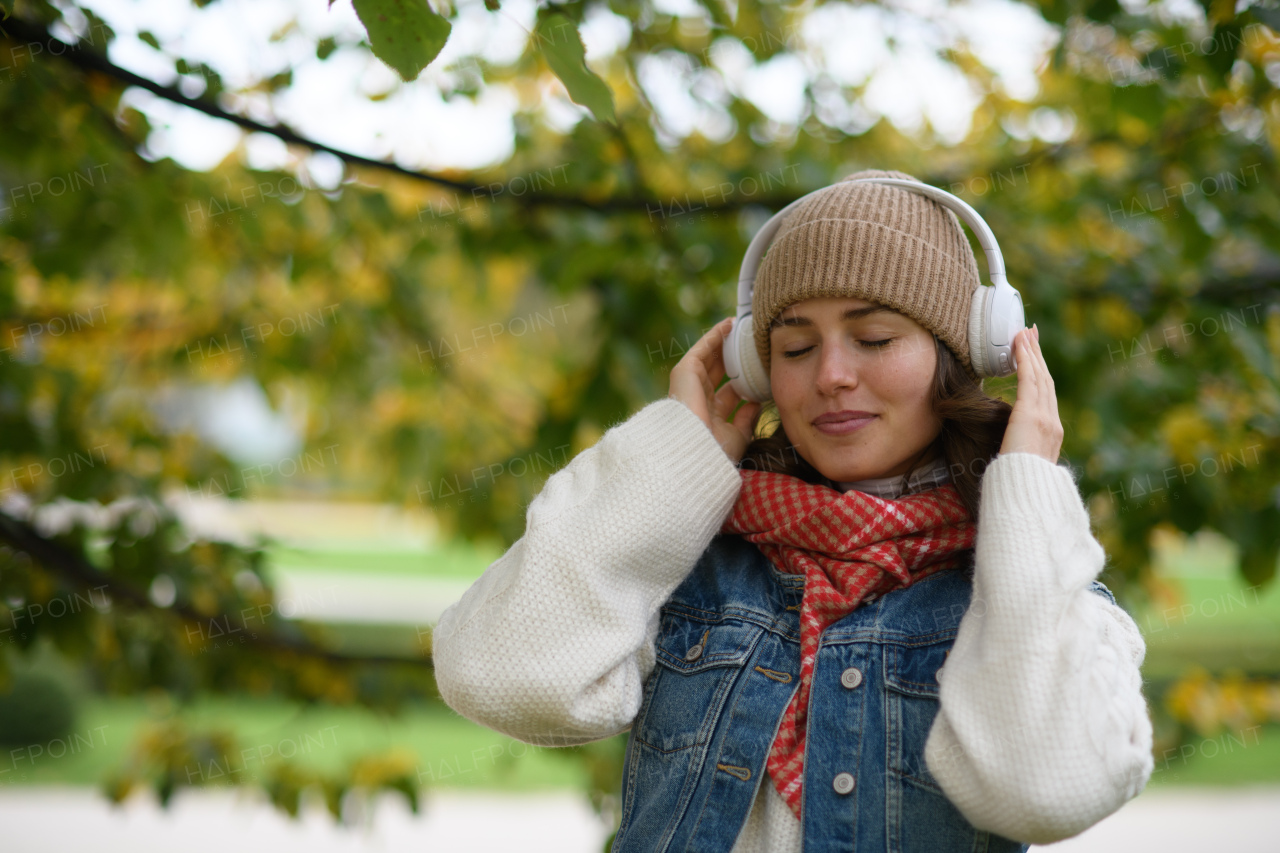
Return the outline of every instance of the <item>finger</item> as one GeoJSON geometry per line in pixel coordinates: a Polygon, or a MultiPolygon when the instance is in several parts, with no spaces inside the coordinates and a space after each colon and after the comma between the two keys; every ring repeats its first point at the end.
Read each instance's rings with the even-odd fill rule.
{"type": "Polygon", "coordinates": [[[1020,392],[1023,380],[1032,378],[1034,367],[1032,363],[1032,354],[1028,340],[1029,329],[1019,329],[1019,333],[1014,335],[1014,358],[1018,363],[1018,384],[1020,392]]]}
{"type": "Polygon", "coordinates": [[[1039,342],[1039,334],[1038,327],[1034,327],[1034,350],[1039,363],[1047,405],[1056,419],[1058,412],[1058,403],[1056,395],[1056,390],[1052,374],[1049,369],[1039,342]]]}
{"type": "Polygon", "coordinates": [[[1023,329],[1016,334],[1013,344],[1015,353],[1017,381],[1017,400],[1021,401],[1025,399],[1030,403],[1036,389],[1037,379],[1037,366],[1028,340],[1029,330],[1023,329]]]}
{"type": "Polygon", "coordinates": [[[734,427],[740,431],[748,441],[752,440],[756,419],[762,409],[762,404],[751,400],[741,407],[735,416],[733,422],[734,427]]]}
{"type": "Polygon", "coordinates": [[[1025,343],[1025,351],[1030,362],[1036,385],[1037,393],[1046,398],[1054,398],[1054,389],[1052,377],[1049,371],[1039,344],[1037,328],[1027,329],[1027,335],[1025,343]]]}
{"type": "Polygon", "coordinates": [[[1046,424],[1055,423],[1060,424],[1058,404],[1051,374],[1050,374],[1038,341],[1038,328],[1031,328],[1022,333],[1019,374],[1018,402],[1022,403],[1021,413],[1046,424]],[[1027,384],[1023,385],[1021,371],[1025,362],[1027,384]]]}
{"type": "Polygon", "coordinates": [[[1033,347],[1047,386],[1051,389],[1053,388],[1053,380],[1051,372],[1049,370],[1040,345],[1040,339],[1038,327],[1033,327],[1033,347]]]}
{"type": "Polygon", "coordinates": [[[1031,373],[1038,386],[1043,386],[1047,373],[1047,366],[1044,361],[1034,329],[1025,329],[1023,342],[1024,350],[1030,363],[1031,373]]]}
{"type": "Polygon", "coordinates": [[[716,323],[690,347],[687,354],[699,359],[705,360],[709,357],[718,357],[722,355],[724,342],[735,319],[734,317],[727,317],[716,323]]]}
{"type": "Polygon", "coordinates": [[[723,355],[723,346],[735,318],[728,317],[712,326],[687,352],[685,356],[702,362],[713,384],[718,383],[726,373],[723,355]]]}
{"type": "Polygon", "coordinates": [[[733,318],[726,318],[715,325],[686,351],[673,370],[696,375],[699,379],[708,400],[712,398],[719,382],[726,374],[723,358],[723,348],[711,346],[710,341],[715,339],[718,334],[722,341],[733,318]]]}
{"type": "Polygon", "coordinates": [[[730,415],[741,398],[733,387],[731,382],[727,382],[714,394],[713,411],[717,418],[728,421],[730,415]]]}
{"type": "Polygon", "coordinates": [[[1018,371],[1020,380],[1024,375],[1025,366],[1025,377],[1034,381],[1038,366],[1036,362],[1033,341],[1033,333],[1030,328],[1025,328],[1017,333],[1015,340],[1017,351],[1018,371]]]}

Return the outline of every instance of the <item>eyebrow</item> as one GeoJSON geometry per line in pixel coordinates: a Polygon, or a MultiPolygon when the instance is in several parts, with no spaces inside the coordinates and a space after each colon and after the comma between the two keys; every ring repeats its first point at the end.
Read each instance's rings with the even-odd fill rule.
{"type": "MultiPolygon", "coordinates": [[[[865,307],[848,309],[841,316],[841,320],[860,319],[869,315],[880,312],[899,313],[879,304],[865,307]]],[[[810,326],[814,325],[810,319],[800,316],[793,316],[785,318],[779,316],[772,321],[770,328],[793,326],[810,326]]]]}

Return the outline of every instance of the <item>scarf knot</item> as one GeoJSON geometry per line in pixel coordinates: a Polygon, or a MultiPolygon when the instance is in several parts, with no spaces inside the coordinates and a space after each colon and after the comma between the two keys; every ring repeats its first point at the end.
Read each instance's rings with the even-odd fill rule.
{"type": "Polygon", "coordinates": [[[775,787],[799,819],[801,811],[807,712],[815,658],[822,632],[865,601],[896,588],[907,587],[923,576],[961,565],[965,551],[973,547],[976,529],[952,484],[892,500],[882,499],[853,489],[843,493],[825,486],[809,484],[791,475],[742,469],[742,490],[720,532],[738,534],[756,545],[779,571],[805,577],[800,616],[801,681],[785,712],[766,763],[775,787]]]}

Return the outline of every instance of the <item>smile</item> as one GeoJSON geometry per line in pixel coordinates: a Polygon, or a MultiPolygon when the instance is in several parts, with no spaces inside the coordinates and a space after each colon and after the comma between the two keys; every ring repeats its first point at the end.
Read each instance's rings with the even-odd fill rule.
{"type": "Polygon", "coordinates": [[[842,411],[822,415],[814,420],[813,425],[820,432],[830,435],[841,435],[851,433],[873,422],[877,416],[871,413],[863,412],[842,411]]]}

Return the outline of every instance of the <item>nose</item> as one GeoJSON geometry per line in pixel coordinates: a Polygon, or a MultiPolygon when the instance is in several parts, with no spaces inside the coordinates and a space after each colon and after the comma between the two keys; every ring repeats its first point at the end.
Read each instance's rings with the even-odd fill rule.
{"type": "Polygon", "coordinates": [[[823,342],[820,353],[815,381],[818,391],[825,396],[834,396],[841,391],[856,388],[858,383],[858,375],[854,356],[842,341],[823,342]]]}

